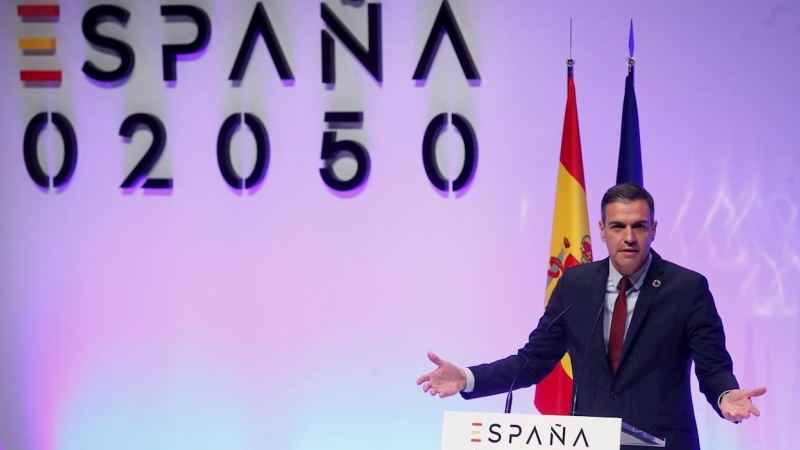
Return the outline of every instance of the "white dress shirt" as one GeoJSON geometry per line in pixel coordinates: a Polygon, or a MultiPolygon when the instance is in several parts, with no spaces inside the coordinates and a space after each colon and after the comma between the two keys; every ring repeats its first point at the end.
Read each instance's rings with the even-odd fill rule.
{"type": "MultiPolygon", "coordinates": [[[[614,267],[609,260],[609,275],[606,287],[606,294],[605,311],[603,321],[603,328],[605,347],[607,349],[614,307],[619,293],[619,286],[620,282],[623,277],[614,267]]],[[[625,336],[628,330],[639,293],[652,259],[652,255],[649,255],[645,265],[638,271],[629,277],[631,281],[631,285],[626,293],[627,309],[625,328],[625,336]]]]}

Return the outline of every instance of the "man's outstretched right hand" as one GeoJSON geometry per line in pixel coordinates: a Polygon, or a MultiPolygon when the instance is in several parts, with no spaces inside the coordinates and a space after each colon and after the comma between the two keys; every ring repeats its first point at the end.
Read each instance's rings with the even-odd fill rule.
{"type": "Polygon", "coordinates": [[[421,376],[416,380],[417,385],[422,385],[423,391],[429,393],[433,396],[437,395],[441,398],[449,397],[458,393],[467,387],[467,378],[464,370],[445,360],[441,359],[430,350],[427,355],[431,362],[438,366],[435,370],[427,374],[421,376]]]}

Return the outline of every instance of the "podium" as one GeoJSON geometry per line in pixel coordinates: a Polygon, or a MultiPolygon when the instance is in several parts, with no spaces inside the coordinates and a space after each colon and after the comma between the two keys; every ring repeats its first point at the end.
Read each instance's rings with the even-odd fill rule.
{"type": "Polygon", "coordinates": [[[457,412],[448,411],[444,413],[441,450],[501,450],[562,448],[604,450],[619,450],[621,444],[647,447],[665,447],[665,441],[624,423],[618,418],[488,413],[457,412]]]}

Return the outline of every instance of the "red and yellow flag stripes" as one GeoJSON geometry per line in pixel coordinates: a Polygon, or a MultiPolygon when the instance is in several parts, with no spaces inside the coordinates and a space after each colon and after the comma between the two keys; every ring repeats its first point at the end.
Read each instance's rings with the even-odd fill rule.
{"type": "MultiPolygon", "coordinates": [[[[575,89],[571,68],[568,68],[568,91],[558,173],[550,252],[550,258],[548,264],[545,306],[549,300],[558,279],[566,269],[574,265],[591,262],[592,254],[579,128],[575,89]]],[[[565,354],[562,359],[545,379],[537,385],[534,403],[540,413],[565,415],[570,413],[573,374],[569,355],[565,354]]]]}

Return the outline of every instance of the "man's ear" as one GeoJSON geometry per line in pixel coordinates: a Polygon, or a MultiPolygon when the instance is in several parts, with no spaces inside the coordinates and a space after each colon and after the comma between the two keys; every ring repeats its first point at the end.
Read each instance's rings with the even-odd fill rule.
{"type": "Polygon", "coordinates": [[[657,225],[658,224],[657,220],[654,220],[652,225],[652,229],[653,233],[652,232],[651,242],[655,240],[657,225]]]}
{"type": "Polygon", "coordinates": [[[602,220],[598,222],[600,235],[601,239],[602,242],[606,242],[606,239],[604,233],[604,225],[602,220]]]}

